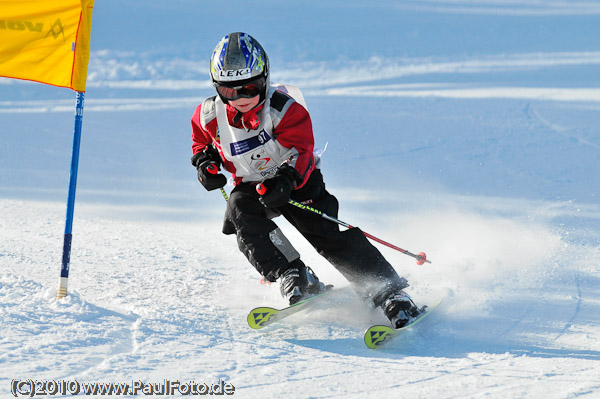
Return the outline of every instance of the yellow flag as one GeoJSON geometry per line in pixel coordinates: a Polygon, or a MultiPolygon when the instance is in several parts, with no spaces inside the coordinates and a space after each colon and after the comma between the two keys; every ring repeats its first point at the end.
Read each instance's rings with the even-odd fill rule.
{"type": "Polygon", "coordinates": [[[85,91],[90,48],[91,23],[94,0],[0,0],[0,76],[35,81],[56,86],[70,88],[76,91],[85,91]]]}

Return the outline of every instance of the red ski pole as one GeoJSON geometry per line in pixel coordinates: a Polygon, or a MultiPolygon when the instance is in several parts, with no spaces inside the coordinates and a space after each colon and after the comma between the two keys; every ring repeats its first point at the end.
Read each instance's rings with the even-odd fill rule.
{"type": "MultiPolygon", "coordinates": [[[[431,261],[427,260],[426,255],[423,251],[418,254],[414,254],[408,251],[394,245],[363,231],[363,234],[367,237],[375,241],[409,256],[415,258],[418,265],[422,265],[425,263],[431,263],[431,261]]],[[[309,211],[319,215],[325,219],[338,224],[347,228],[353,228],[356,226],[353,226],[336,218],[330,216],[316,209],[289,199],[288,203],[301,209],[309,211]]],[[[261,195],[265,194],[267,190],[266,186],[259,183],[256,187],[257,192],[261,195]]]]}

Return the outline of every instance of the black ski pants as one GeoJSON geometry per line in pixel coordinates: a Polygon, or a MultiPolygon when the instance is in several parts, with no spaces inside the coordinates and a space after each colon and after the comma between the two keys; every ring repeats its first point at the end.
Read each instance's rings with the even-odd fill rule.
{"type": "MultiPolygon", "coordinates": [[[[223,230],[224,234],[236,234],[239,248],[255,268],[268,280],[274,282],[292,261],[301,257],[272,220],[274,216],[283,215],[310,243],[327,260],[349,281],[357,288],[363,287],[366,296],[374,296],[385,287],[396,290],[408,287],[406,280],[400,277],[386,259],[368,240],[361,230],[355,227],[341,232],[337,223],[326,220],[316,213],[288,204],[276,209],[266,207],[260,202],[254,183],[240,183],[231,192],[226,210],[223,230]]],[[[326,190],[321,171],[318,169],[313,171],[307,183],[301,188],[293,192],[291,198],[296,201],[317,209],[330,216],[337,218],[338,212],[338,200],[326,190]]]]}

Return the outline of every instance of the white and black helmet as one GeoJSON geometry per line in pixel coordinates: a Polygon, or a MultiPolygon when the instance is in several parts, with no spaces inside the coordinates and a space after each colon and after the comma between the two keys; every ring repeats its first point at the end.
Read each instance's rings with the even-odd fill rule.
{"type": "Polygon", "coordinates": [[[223,37],[214,49],[210,62],[210,73],[213,84],[218,94],[225,103],[242,97],[250,98],[260,95],[260,102],[264,101],[269,82],[269,61],[266,53],[258,41],[248,34],[240,32],[235,32],[223,37]]]}

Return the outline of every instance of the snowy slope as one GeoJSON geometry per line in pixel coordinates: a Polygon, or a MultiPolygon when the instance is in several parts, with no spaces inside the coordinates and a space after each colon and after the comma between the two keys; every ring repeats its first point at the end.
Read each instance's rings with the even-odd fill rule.
{"type": "Polygon", "coordinates": [[[591,1],[430,1],[408,2],[313,1],[287,4],[271,1],[248,5],[202,4],[188,0],[129,2],[106,0],[96,3],[78,186],[69,296],[60,302],[54,299],[60,266],[75,94],[62,89],[0,79],[0,397],[9,397],[12,379],[161,383],[166,379],[211,384],[222,380],[235,386],[235,397],[476,398],[594,398],[600,396],[600,183],[600,139],[596,131],[600,121],[600,5],[591,1]],[[238,251],[234,238],[219,233],[224,204],[220,194],[203,191],[190,164],[189,119],[196,105],[212,92],[207,71],[209,53],[222,34],[242,29],[256,36],[270,54],[274,80],[302,87],[312,116],[318,147],[328,145],[322,164],[328,187],[341,201],[340,218],[412,252],[426,251],[433,264],[418,267],[412,259],[382,246],[381,251],[411,283],[410,292],[418,303],[430,303],[445,296],[443,307],[412,332],[382,351],[367,350],[361,340],[364,327],[384,319],[355,298],[340,275],[282,220],[281,227],[321,278],[341,288],[328,305],[294,317],[280,329],[259,333],[248,328],[244,317],[254,305],[284,306],[276,286],[260,286],[256,273],[238,251]]]}

